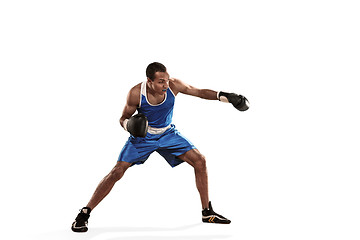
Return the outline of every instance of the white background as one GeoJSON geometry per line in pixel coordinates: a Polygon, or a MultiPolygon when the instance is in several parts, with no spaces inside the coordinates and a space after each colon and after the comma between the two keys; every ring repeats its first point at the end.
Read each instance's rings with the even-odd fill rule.
{"type": "Polygon", "coordinates": [[[359,173],[359,73],[360,59],[359,8],[356,1],[228,1],[0,1],[0,79],[1,203],[1,239],[138,239],[143,240],[158,239],[359,239],[360,214],[359,173]],[[108,196],[91,214],[88,234],[71,233],[70,227],[80,208],[86,205],[96,186],[115,164],[119,153],[128,136],[118,123],[129,88],[145,79],[145,67],[155,60],[167,65],[169,74],[197,87],[239,93],[248,97],[252,106],[248,112],[239,112],[229,104],[178,95],[173,120],[179,130],[192,141],[207,158],[211,199],[215,210],[233,221],[228,226],[201,224],[201,207],[192,168],[185,163],[173,169],[157,154],[153,154],[144,165],[131,168],[108,196]]]}

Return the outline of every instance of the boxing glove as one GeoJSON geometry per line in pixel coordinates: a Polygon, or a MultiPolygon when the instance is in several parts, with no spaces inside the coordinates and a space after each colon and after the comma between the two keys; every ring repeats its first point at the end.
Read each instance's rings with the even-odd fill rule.
{"type": "Polygon", "coordinates": [[[241,111],[245,111],[249,109],[249,102],[246,97],[233,93],[220,92],[218,94],[218,99],[223,102],[230,102],[237,110],[241,111]]]}
{"type": "Polygon", "coordinates": [[[147,118],[144,114],[140,113],[135,115],[134,115],[128,119],[129,120],[124,123],[125,127],[126,125],[125,130],[126,130],[132,135],[135,137],[145,137],[147,133],[148,129],[148,122],[147,118]]]}

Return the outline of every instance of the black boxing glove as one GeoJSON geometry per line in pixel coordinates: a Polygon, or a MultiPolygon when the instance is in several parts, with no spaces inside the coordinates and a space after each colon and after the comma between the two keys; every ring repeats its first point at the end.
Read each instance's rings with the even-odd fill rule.
{"type": "Polygon", "coordinates": [[[223,102],[230,102],[237,110],[241,111],[245,111],[249,109],[249,102],[246,97],[233,93],[220,92],[222,91],[218,92],[218,99],[223,102]]]}
{"type": "Polygon", "coordinates": [[[124,124],[124,129],[128,131],[129,133],[135,137],[145,137],[147,133],[148,129],[148,122],[147,118],[144,114],[140,113],[135,115],[134,115],[127,120],[127,119],[124,121],[123,126],[124,124]]]}

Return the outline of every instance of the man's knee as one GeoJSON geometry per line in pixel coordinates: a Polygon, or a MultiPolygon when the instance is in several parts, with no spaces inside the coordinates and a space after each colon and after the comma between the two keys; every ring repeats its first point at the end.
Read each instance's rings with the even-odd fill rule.
{"type": "Polygon", "coordinates": [[[124,162],[118,162],[116,166],[113,168],[109,174],[109,176],[112,180],[117,181],[121,179],[125,172],[131,165],[131,164],[124,162]]]}
{"type": "Polygon", "coordinates": [[[196,158],[194,162],[194,166],[195,170],[199,170],[202,171],[206,170],[206,159],[204,155],[200,154],[199,153],[196,157],[196,158]]]}

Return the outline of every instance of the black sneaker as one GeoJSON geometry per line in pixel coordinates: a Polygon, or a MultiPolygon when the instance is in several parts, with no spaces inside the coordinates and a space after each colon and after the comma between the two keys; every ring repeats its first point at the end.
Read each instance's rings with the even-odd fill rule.
{"type": "Polygon", "coordinates": [[[88,220],[90,216],[91,209],[87,207],[85,207],[81,209],[79,214],[77,216],[71,227],[72,231],[77,232],[87,232],[88,230],[87,226],[88,222],[88,220]]]}
{"type": "Polygon", "coordinates": [[[220,215],[214,212],[212,208],[211,202],[209,202],[209,208],[205,208],[202,212],[202,221],[206,223],[213,223],[226,224],[230,224],[231,222],[231,221],[220,215]]]}

